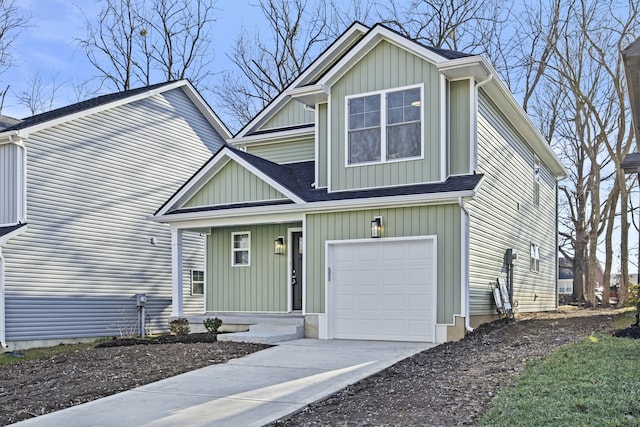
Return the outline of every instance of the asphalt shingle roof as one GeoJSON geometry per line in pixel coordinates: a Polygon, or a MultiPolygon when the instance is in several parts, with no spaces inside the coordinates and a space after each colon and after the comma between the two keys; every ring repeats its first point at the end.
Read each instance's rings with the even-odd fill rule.
{"type": "MultiPolygon", "coordinates": [[[[315,179],[315,162],[311,161],[286,164],[278,164],[231,147],[227,146],[228,149],[276,182],[306,202],[313,202],[334,201],[409,195],[445,193],[474,190],[484,175],[478,174],[452,176],[443,182],[400,186],[360,190],[335,192],[329,193],[326,188],[317,189],[312,186],[315,179]]],[[[290,201],[269,201],[265,202],[247,203],[210,207],[189,208],[170,211],[171,214],[179,213],[220,210],[234,208],[243,208],[293,203],[290,201]]]]}
{"type": "Polygon", "coordinates": [[[132,96],[167,85],[175,83],[174,81],[171,81],[115,93],[100,96],[56,109],[29,117],[23,119],[19,122],[5,128],[1,131],[11,131],[23,129],[49,121],[87,110],[132,96]]]}
{"type": "Polygon", "coordinates": [[[1,237],[14,231],[26,225],[27,224],[17,224],[15,225],[0,227],[0,237],[1,237]]]}

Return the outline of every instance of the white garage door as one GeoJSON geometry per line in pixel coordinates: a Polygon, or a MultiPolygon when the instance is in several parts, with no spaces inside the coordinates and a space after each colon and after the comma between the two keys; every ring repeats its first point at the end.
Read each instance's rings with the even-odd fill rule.
{"type": "Polygon", "coordinates": [[[330,269],[327,291],[327,307],[330,338],[435,342],[435,330],[436,297],[435,288],[435,242],[433,238],[416,239],[374,240],[351,242],[330,242],[328,248],[328,265],[330,269]]]}

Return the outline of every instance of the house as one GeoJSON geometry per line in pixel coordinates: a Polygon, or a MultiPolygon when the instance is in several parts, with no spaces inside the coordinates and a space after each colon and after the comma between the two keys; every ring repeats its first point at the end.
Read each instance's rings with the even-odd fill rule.
{"type": "MultiPolygon", "coordinates": [[[[573,262],[561,256],[558,260],[559,267],[558,272],[558,294],[562,297],[569,297],[573,294],[574,284],[574,279],[573,262]]],[[[597,261],[595,270],[596,274],[596,293],[600,288],[600,297],[602,294],[602,285],[604,282],[604,274],[601,265],[597,261]]]]}
{"type": "Polygon", "coordinates": [[[557,183],[566,171],[491,66],[483,57],[424,46],[378,24],[369,28],[357,22],[344,33],[156,212],[155,221],[171,225],[173,244],[173,316],[182,316],[183,286],[179,246],[191,232],[206,233],[205,315],[241,315],[300,316],[307,337],[440,342],[458,339],[475,326],[495,318],[496,309],[491,292],[499,278],[513,277],[513,299],[520,313],[556,309],[557,183]],[[516,263],[505,264],[507,249],[516,263]]]}
{"type": "MultiPolygon", "coordinates": [[[[13,349],[53,344],[69,339],[125,334],[138,331],[140,310],[136,295],[146,294],[145,329],[166,331],[171,302],[171,243],[169,227],[149,220],[149,216],[225,142],[231,135],[188,81],[176,81],[102,96],[15,122],[3,120],[4,127],[0,132],[0,343],[13,349]]],[[[185,287],[184,311],[201,313],[203,309],[202,285],[204,238],[194,233],[184,244],[185,287]]]]}

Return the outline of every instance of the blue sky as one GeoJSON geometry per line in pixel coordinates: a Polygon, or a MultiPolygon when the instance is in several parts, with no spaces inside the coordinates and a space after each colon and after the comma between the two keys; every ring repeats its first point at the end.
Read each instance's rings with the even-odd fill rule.
{"type": "MultiPolygon", "coordinates": [[[[87,79],[95,73],[84,53],[78,48],[75,39],[85,36],[83,11],[89,17],[97,15],[100,5],[98,1],[88,0],[71,1],[67,0],[20,0],[15,3],[32,14],[30,25],[18,37],[13,47],[14,65],[0,77],[3,89],[9,83],[10,88],[2,110],[2,114],[20,118],[31,115],[27,109],[18,105],[15,98],[34,77],[38,72],[45,83],[55,78],[56,83],[62,87],[57,91],[54,107],[61,107],[78,101],[72,86],[87,79]]],[[[213,38],[215,49],[214,71],[222,71],[231,68],[225,54],[232,46],[241,27],[253,29],[261,19],[260,9],[250,5],[251,0],[219,0],[217,4],[218,9],[213,38]]]]}

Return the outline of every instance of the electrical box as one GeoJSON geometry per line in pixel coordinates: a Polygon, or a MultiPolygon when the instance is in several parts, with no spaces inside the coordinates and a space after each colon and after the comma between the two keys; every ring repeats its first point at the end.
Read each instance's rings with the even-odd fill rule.
{"type": "Polygon", "coordinates": [[[136,304],[138,307],[145,306],[147,302],[147,298],[146,294],[136,294],[136,304]]]}
{"type": "Polygon", "coordinates": [[[510,248],[506,250],[505,261],[507,265],[511,265],[514,264],[518,257],[518,253],[517,251],[510,248]]]}

